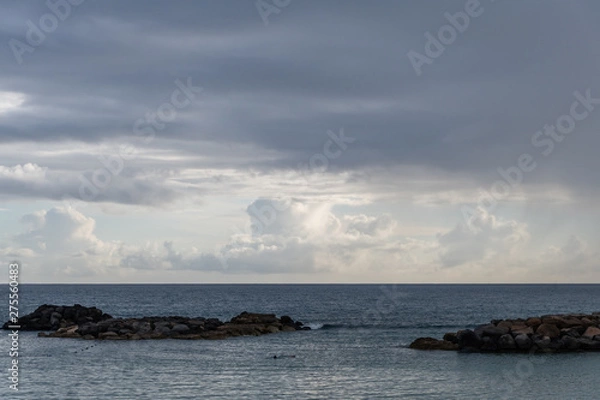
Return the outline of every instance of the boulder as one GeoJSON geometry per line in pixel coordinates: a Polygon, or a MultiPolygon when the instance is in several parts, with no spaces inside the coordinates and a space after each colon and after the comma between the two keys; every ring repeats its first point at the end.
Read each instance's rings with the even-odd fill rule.
{"type": "Polygon", "coordinates": [[[542,316],[541,320],[543,324],[555,325],[556,326],[560,329],[566,327],[566,321],[560,316],[554,315],[550,315],[552,316],[542,316]]]}
{"type": "Polygon", "coordinates": [[[458,342],[456,333],[450,332],[451,333],[447,333],[443,336],[443,340],[451,342],[457,344],[458,342]]]}
{"type": "Polygon", "coordinates": [[[114,332],[110,331],[106,331],[108,332],[103,332],[98,334],[98,338],[101,339],[105,339],[110,337],[114,337],[118,336],[118,334],[114,332]]]}
{"type": "Polygon", "coordinates": [[[516,345],[518,349],[525,350],[529,350],[533,344],[533,343],[530,337],[526,334],[518,334],[514,339],[516,345]]]}
{"type": "Polygon", "coordinates": [[[507,334],[503,334],[505,335],[500,336],[498,340],[498,348],[502,349],[503,350],[513,350],[517,348],[515,341],[512,336],[513,335],[507,334]]]}
{"type": "Polygon", "coordinates": [[[81,335],[92,335],[97,336],[100,331],[97,323],[89,323],[89,322],[80,326],[78,330],[81,335]]]}
{"type": "Polygon", "coordinates": [[[535,329],[536,328],[542,323],[541,319],[537,317],[531,317],[533,318],[528,318],[525,322],[526,325],[531,327],[535,329]]]}
{"type": "Polygon", "coordinates": [[[131,324],[132,328],[132,332],[133,331],[141,335],[142,334],[147,334],[151,332],[152,332],[152,327],[150,323],[145,321],[135,321],[131,324]]]}
{"type": "Polygon", "coordinates": [[[578,338],[582,336],[581,335],[579,331],[579,329],[575,328],[563,328],[565,329],[561,329],[561,337],[569,336],[574,338],[578,338]]]}
{"type": "Polygon", "coordinates": [[[552,339],[560,337],[560,331],[556,325],[549,324],[545,323],[542,323],[536,330],[536,334],[540,335],[541,336],[546,336],[552,339]]]}
{"type": "Polygon", "coordinates": [[[534,343],[537,347],[538,348],[543,350],[549,348],[551,343],[551,338],[547,336],[539,336],[533,339],[534,343]]]}
{"type": "Polygon", "coordinates": [[[244,312],[239,315],[231,319],[231,324],[268,324],[278,322],[275,314],[260,314],[244,312]]]}
{"type": "Polygon", "coordinates": [[[509,330],[510,332],[510,330],[515,324],[513,321],[509,320],[504,320],[495,325],[499,328],[503,329],[505,328],[509,330]]]}
{"type": "Polygon", "coordinates": [[[476,328],[474,332],[481,337],[486,336],[499,337],[509,332],[509,327],[505,326],[499,327],[501,326],[496,326],[492,324],[484,325],[476,328]]]}
{"type": "Polygon", "coordinates": [[[460,349],[466,351],[476,351],[480,349],[481,343],[481,339],[474,331],[468,329],[457,331],[457,343],[460,349]]]}
{"type": "Polygon", "coordinates": [[[516,329],[511,329],[511,334],[516,337],[516,336],[521,335],[532,335],[534,332],[532,327],[528,326],[523,326],[519,325],[516,329]]]}
{"type": "Polygon", "coordinates": [[[59,313],[55,311],[51,313],[50,318],[50,323],[52,327],[56,327],[59,326],[62,319],[62,315],[59,313]]]}
{"type": "Polygon", "coordinates": [[[498,350],[498,346],[496,340],[496,338],[491,336],[484,336],[481,340],[481,344],[479,348],[480,351],[485,352],[494,352],[498,350]]]}
{"type": "Polygon", "coordinates": [[[581,325],[581,321],[580,319],[573,316],[564,316],[566,317],[562,318],[563,322],[563,326],[559,326],[559,328],[563,329],[564,328],[570,328],[574,327],[579,326],[581,325]]]}
{"type": "Polygon", "coordinates": [[[180,334],[184,334],[190,331],[190,329],[187,325],[183,324],[177,324],[173,326],[172,331],[172,332],[180,334]]]}
{"type": "Polygon", "coordinates": [[[270,325],[268,326],[261,330],[262,333],[278,333],[280,330],[280,328],[274,325],[270,325]]]}
{"type": "Polygon", "coordinates": [[[171,334],[171,330],[168,326],[162,325],[157,325],[159,326],[155,326],[154,331],[153,329],[152,333],[157,334],[163,335],[167,336],[171,334]]]}
{"type": "Polygon", "coordinates": [[[586,338],[591,339],[595,336],[600,335],[600,328],[592,326],[589,326],[585,331],[582,336],[586,338]]]}
{"type": "Polygon", "coordinates": [[[566,335],[561,338],[565,349],[573,351],[578,349],[579,348],[579,344],[578,339],[572,336],[566,335]]]}

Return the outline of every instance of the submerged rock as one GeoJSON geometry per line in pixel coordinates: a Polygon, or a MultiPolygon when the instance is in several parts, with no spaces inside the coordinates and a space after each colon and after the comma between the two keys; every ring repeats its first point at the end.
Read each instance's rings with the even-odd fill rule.
{"type": "MultiPolygon", "coordinates": [[[[275,314],[264,314],[244,312],[225,323],[215,318],[190,318],[178,316],[130,318],[115,318],[94,307],[89,308],[79,305],[66,306],[42,305],[34,312],[18,319],[22,330],[54,331],[49,333],[41,332],[37,335],[43,337],[118,340],[163,339],[167,338],[193,340],[198,339],[223,339],[234,336],[255,336],[286,331],[311,330],[300,322],[292,320],[288,315],[278,319],[275,314]]],[[[8,321],[2,328],[8,330],[8,321]]]]}
{"type": "Polygon", "coordinates": [[[423,337],[425,338],[420,338],[416,340],[410,344],[410,348],[422,350],[458,350],[458,345],[447,340],[440,340],[428,337],[423,337]]]}

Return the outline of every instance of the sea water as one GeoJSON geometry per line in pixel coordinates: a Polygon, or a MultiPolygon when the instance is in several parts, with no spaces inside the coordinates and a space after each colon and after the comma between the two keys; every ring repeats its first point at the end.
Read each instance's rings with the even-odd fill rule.
{"type": "MultiPolygon", "coordinates": [[[[310,326],[313,330],[212,341],[155,340],[139,341],[88,341],[68,339],[38,338],[35,332],[19,332],[19,392],[9,389],[10,345],[8,331],[4,331],[0,343],[0,399],[411,399],[538,399],[597,399],[600,386],[600,353],[583,353],[544,355],[507,354],[463,354],[455,352],[417,351],[406,346],[419,336],[442,337],[444,333],[485,323],[492,319],[525,317],[553,313],[600,311],[600,285],[21,285],[19,310],[22,316],[42,304],[95,306],[116,317],[171,315],[215,317],[227,320],[243,311],[288,315],[310,326]],[[296,356],[275,359],[274,355],[296,356]]],[[[7,301],[2,313],[3,321],[8,318],[8,286],[0,288],[0,297],[7,301]]]]}

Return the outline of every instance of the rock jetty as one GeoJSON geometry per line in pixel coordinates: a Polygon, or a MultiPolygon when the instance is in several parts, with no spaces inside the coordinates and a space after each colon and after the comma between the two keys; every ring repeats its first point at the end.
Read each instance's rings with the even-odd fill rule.
{"type": "Polygon", "coordinates": [[[473,330],[467,329],[445,334],[442,340],[426,337],[416,339],[409,347],[414,349],[425,350],[452,350],[466,352],[493,352],[497,353],[526,352],[554,353],[559,352],[590,351],[600,351],[600,312],[591,314],[575,314],[547,315],[522,319],[493,320],[488,324],[478,326],[473,330]]]}
{"type": "MultiPolygon", "coordinates": [[[[277,317],[273,314],[261,314],[244,312],[227,322],[223,322],[215,318],[170,316],[164,317],[116,318],[104,313],[95,307],[85,307],[78,304],[72,306],[41,305],[32,313],[19,318],[20,330],[41,331],[53,331],[49,333],[41,332],[37,335],[41,337],[74,338],[92,340],[96,339],[117,340],[164,339],[168,338],[193,340],[198,339],[223,339],[236,336],[254,336],[285,331],[311,330],[298,321],[294,321],[288,316],[277,317]]],[[[6,322],[2,328],[7,329],[14,323],[6,322]]]]}

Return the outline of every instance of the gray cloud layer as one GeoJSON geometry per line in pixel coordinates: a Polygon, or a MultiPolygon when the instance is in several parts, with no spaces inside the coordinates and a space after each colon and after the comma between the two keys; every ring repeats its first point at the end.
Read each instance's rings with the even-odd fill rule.
{"type": "MultiPolygon", "coordinates": [[[[410,49],[424,53],[425,31],[435,33],[445,23],[444,12],[454,13],[465,9],[465,0],[436,3],[379,1],[374,3],[293,1],[265,27],[252,1],[167,3],[133,2],[84,2],[31,53],[24,54],[21,66],[16,62],[9,45],[2,46],[0,88],[26,95],[23,107],[0,117],[0,142],[20,141],[55,142],[67,139],[93,143],[131,136],[134,122],[169,99],[175,80],[190,77],[206,90],[196,104],[183,110],[163,131],[157,131],[157,139],[169,139],[171,148],[179,154],[208,155],[196,143],[207,142],[245,144],[282,153],[277,159],[256,158],[251,164],[258,169],[293,168],[323,145],[326,130],[342,128],[358,142],[334,167],[356,169],[368,166],[419,165],[456,171],[486,182],[494,176],[496,167],[513,165],[522,152],[540,152],[530,144],[532,134],[568,111],[575,91],[590,88],[593,97],[600,97],[598,62],[598,29],[593,18],[600,10],[596,2],[481,2],[484,12],[430,65],[424,65],[422,76],[417,77],[406,54],[410,49]]],[[[600,113],[592,113],[545,163],[544,169],[536,172],[535,180],[555,181],[582,189],[597,182],[591,172],[599,168],[595,150],[600,140],[592,128],[600,113]]],[[[16,3],[2,13],[1,43],[15,38],[25,42],[26,20],[35,21],[49,11],[44,4],[16,3]]],[[[222,154],[235,162],[234,155],[222,154]]]]}

